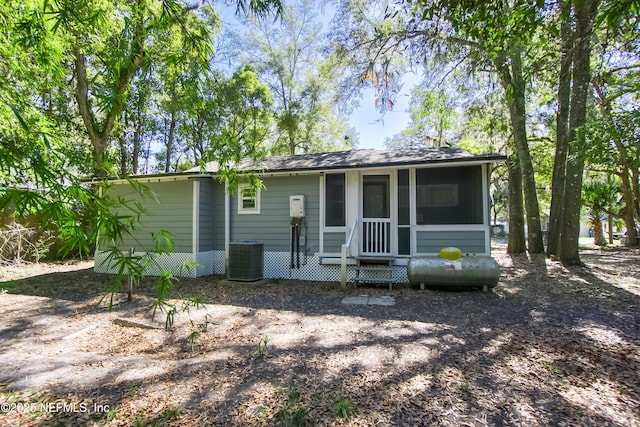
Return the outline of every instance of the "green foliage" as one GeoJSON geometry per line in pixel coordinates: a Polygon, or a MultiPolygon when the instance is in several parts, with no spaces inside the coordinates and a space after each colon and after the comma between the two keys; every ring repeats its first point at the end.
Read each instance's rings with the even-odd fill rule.
{"type": "Polygon", "coordinates": [[[460,386],[460,390],[465,394],[469,396],[469,397],[473,397],[473,389],[472,385],[468,381],[464,381],[460,386]]]}
{"type": "Polygon", "coordinates": [[[195,345],[197,341],[201,336],[201,335],[207,331],[209,325],[217,324],[209,319],[209,315],[207,314],[202,322],[195,324],[191,319],[192,333],[188,336],[188,340],[190,344],[192,353],[195,349],[195,345]]]}
{"type": "Polygon", "coordinates": [[[269,337],[265,335],[259,341],[256,347],[256,356],[260,358],[263,358],[267,354],[269,339],[269,337]]]}
{"type": "Polygon", "coordinates": [[[207,319],[203,324],[196,326],[190,316],[191,309],[200,309],[205,307],[202,297],[192,297],[184,300],[179,294],[178,296],[180,300],[178,303],[170,302],[169,298],[171,290],[174,288],[176,279],[171,272],[165,271],[156,279],[154,287],[156,291],[156,298],[152,305],[152,319],[155,318],[156,312],[159,311],[165,315],[165,330],[169,330],[173,327],[175,316],[180,313],[187,313],[193,330],[189,337],[189,340],[193,346],[196,339],[200,336],[200,332],[210,323],[207,319]]]}
{"type": "MultiPolygon", "coordinates": [[[[268,87],[260,81],[252,67],[246,66],[239,69],[228,79],[219,73],[203,82],[203,104],[191,111],[192,122],[198,127],[198,132],[204,143],[194,145],[198,154],[197,163],[202,169],[207,162],[213,162],[218,170],[217,174],[220,180],[227,183],[232,191],[238,183],[239,177],[234,165],[245,159],[261,159],[266,153],[266,142],[270,134],[273,117],[271,109],[272,99],[268,87]]],[[[259,185],[259,179],[254,175],[246,177],[252,184],[259,185]]]]}
{"type": "Polygon", "coordinates": [[[619,204],[622,189],[619,180],[615,180],[607,182],[601,179],[592,179],[584,183],[582,191],[582,201],[583,205],[589,208],[589,212],[590,218],[600,218],[606,213],[615,216],[620,216],[621,210],[619,204]]]}
{"type": "Polygon", "coordinates": [[[308,418],[307,409],[302,405],[300,392],[296,390],[292,390],[287,399],[285,406],[275,414],[275,418],[280,422],[282,426],[291,427],[305,427],[308,423],[308,418]]]}
{"type": "MultiPolygon", "coordinates": [[[[122,286],[127,278],[129,281],[128,295],[130,300],[134,288],[144,277],[150,267],[161,270],[157,257],[173,252],[174,247],[173,234],[165,230],[152,233],[152,247],[145,247],[137,237],[136,232],[144,217],[149,214],[144,208],[141,200],[146,198],[155,199],[155,194],[142,184],[130,178],[128,182],[139,200],[124,198],[117,193],[114,198],[109,190],[110,185],[107,181],[102,187],[103,195],[96,200],[102,207],[97,223],[100,248],[107,254],[101,263],[109,270],[116,271],[109,290],[109,306],[112,307],[114,296],[123,290],[122,286]],[[125,238],[131,239],[139,246],[125,251],[123,247],[125,238]]],[[[165,316],[165,330],[171,329],[176,315],[180,313],[190,314],[190,310],[204,307],[203,299],[195,297],[175,302],[169,300],[177,279],[171,271],[163,271],[155,280],[154,287],[156,297],[151,307],[153,320],[159,311],[165,316]]],[[[180,274],[187,273],[198,266],[193,262],[184,262],[180,267],[180,274]]],[[[192,334],[189,339],[193,346],[199,334],[192,334]]],[[[194,331],[202,330],[201,326],[196,327],[189,316],[194,331]]]]}
{"type": "Polygon", "coordinates": [[[272,103],[271,94],[267,86],[260,81],[253,68],[249,66],[244,66],[235,72],[231,78],[220,84],[219,91],[215,104],[216,114],[219,121],[219,131],[213,134],[210,148],[207,154],[209,158],[225,158],[234,162],[238,162],[245,158],[259,158],[265,153],[263,144],[267,139],[272,121],[272,116],[270,110],[272,103]]]}
{"type": "Polygon", "coordinates": [[[585,130],[586,140],[586,157],[588,162],[595,166],[601,167],[608,171],[615,172],[626,167],[640,167],[640,148],[638,142],[640,138],[640,106],[630,109],[622,109],[605,114],[593,114],[585,130]],[[621,151],[627,156],[621,158],[621,151]]]}
{"type": "Polygon", "coordinates": [[[68,110],[69,92],[64,89],[65,77],[63,40],[55,34],[50,34],[51,22],[44,18],[39,2],[21,2],[7,1],[0,4],[0,17],[4,29],[0,35],[0,119],[4,125],[0,133],[0,210],[15,210],[18,223],[33,214],[44,224],[52,224],[61,231],[61,237],[67,245],[62,249],[62,255],[69,254],[86,255],[90,252],[91,238],[84,237],[91,234],[88,218],[92,192],[78,182],[75,173],[84,169],[85,152],[76,146],[79,133],[68,110]]]}
{"type": "MultiPolygon", "coordinates": [[[[149,109],[149,85],[168,94],[170,102],[159,103],[171,111],[198,103],[195,99],[199,79],[208,73],[220,20],[212,6],[204,2],[197,4],[175,0],[125,1],[116,3],[100,0],[81,2],[66,0],[51,2],[6,0],[0,7],[0,19],[6,29],[0,36],[0,119],[11,118],[12,124],[43,133],[48,137],[65,141],[56,147],[62,155],[61,160],[73,160],[74,166],[55,165],[55,170],[106,175],[118,160],[123,173],[138,169],[137,160],[128,165],[128,156],[137,159],[141,152],[142,135],[153,130],[157,115],[153,118],[149,109]],[[116,137],[119,147],[114,151],[116,137]],[[141,72],[147,78],[139,78],[141,72]]],[[[258,2],[238,2],[239,10],[264,16],[270,11],[282,12],[280,0],[266,0],[258,2]]],[[[23,138],[28,144],[19,144],[27,148],[22,152],[12,152],[22,159],[28,159],[35,151],[41,155],[48,152],[49,147],[28,147],[39,144],[42,138],[23,138]]]]}
{"type": "Polygon", "coordinates": [[[602,232],[602,219],[606,213],[611,221],[615,219],[613,218],[620,216],[621,211],[618,200],[619,201],[622,188],[619,182],[611,179],[607,181],[595,178],[584,183],[582,190],[582,204],[588,208],[588,215],[594,234],[594,244],[601,246],[607,245],[602,232]]]}
{"type": "Polygon", "coordinates": [[[349,419],[355,415],[355,410],[354,406],[353,401],[350,396],[345,396],[337,399],[334,404],[334,408],[340,418],[349,419]]]}
{"type": "Polygon", "coordinates": [[[422,84],[418,85],[412,90],[410,112],[412,130],[410,138],[403,138],[394,145],[405,145],[413,147],[425,146],[430,147],[452,146],[458,141],[461,118],[460,100],[459,96],[464,96],[464,90],[454,90],[453,85],[445,85],[434,72],[429,77],[424,79],[422,84]]]}
{"type": "Polygon", "coordinates": [[[253,65],[271,91],[275,118],[274,135],[271,142],[270,152],[274,155],[291,154],[304,152],[330,151],[348,146],[353,133],[348,127],[345,116],[340,114],[335,101],[338,97],[336,83],[341,67],[331,58],[323,62],[321,39],[322,29],[315,19],[317,5],[312,1],[306,0],[299,3],[286,4],[283,9],[282,22],[277,24],[250,18],[246,23],[251,30],[234,35],[234,43],[241,53],[240,58],[243,63],[253,65]]]}

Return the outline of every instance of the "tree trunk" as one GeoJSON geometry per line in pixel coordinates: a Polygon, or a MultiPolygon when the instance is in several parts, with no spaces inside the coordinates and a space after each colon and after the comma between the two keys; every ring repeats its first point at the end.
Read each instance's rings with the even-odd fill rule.
{"type": "Polygon", "coordinates": [[[593,26],[598,6],[600,0],[583,0],[575,3],[576,36],[573,59],[573,79],[568,139],[569,147],[563,200],[564,206],[559,253],[561,261],[565,264],[581,264],[579,253],[579,239],[582,183],[584,170],[585,154],[584,150],[585,134],[579,129],[586,123],[587,102],[591,77],[590,68],[590,41],[593,31],[593,26]]]}
{"type": "Polygon", "coordinates": [[[120,68],[113,83],[113,94],[115,101],[111,109],[107,111],[101,123],[99,123],[91,104],[89,94],[89,80],[87,73],[86,57],[82,51],[80,42],[73,46],[76,86],[75,96],[80,114],[93,147],[94,157],[94,172],[95,176],[103,177],[109,175],[104,157],[108,142],[117,120],[124,108],[127,91],[130,87],[131,78],[144,62],[145,58],[143,33],[144,34],[143,16],[141,13],[136,22],[134,35],[131,46],[131,50],[128,60],[127,65],[120,68]]]}
{"type": "Polygon", "coordinates": [[[165,171],[166,173],[170,172],[171,168],[171,160],[173,147],[175,130],[176,124],[176,115],[174,110],[172,108],[171,114],[167,140],[166,147],[166,156],[165,171]]]}
{"type": "Polygon", "coordinates": [[[132,172],[134,175],[139,173],[139,161],[141,149],[143,134],[144,120],[145,122],[144,116],[139,110],[136,114],[135,119],[133,137],[132,157],[131,161],[132,165],[132,172]]]}
{"type": "Polygon", "coordinates": [[[625,206],[623,214],[626,230],[627,228],[626,237],[623,244],[628,247],[636,246],[638,243],[638,238],[636,228],[634,215],[635,211],[633,191],[629,174],[628,169],[624,168],[619,175],[622,181],[623,198],[625,202],[625,206]]]}
{"type": "MultiPolygon", "coordinates": [[[[625,203],[625,207],[623,217],[627,230],[627,234],[624,245],[630,247],[638,245],[638,238],[635,219],[636,205],[637,200],[634,196],[633,171],[630,176],[629,170],[634,171],[635,169],[629,160],[626,146],[616,138],[614,142],[618,152],[619,157],[619,161],[622,167],[619,176],[622,182],[623,198],[625,203]]],[[[637,170],[635,175],[637,176],[637,170]]]]}
{"type": "Polygon", "coordinates": [[[610,245],[613,245],[613,216],[609,211],[608,216],[608,241],[610,245]]]}
{"type": "Polygon", "coordinates": [[[126,176],[127,172],[127,161],[128,153],[126,141],[124,133],[118,136],[118,141],[120,153],[120,176],[126,176]]]}
{"type": "Polygon", "coordinates": [[[118,136],[118,142],[120,153],[120,176],[126,176],[128,171],[128,165],[129,155],[126,138],[126,129],[128,129],[129,124],[127,119],[127,115],[122,111],[121,117],[121,121],[124,125],[121,131],[118,136]]]}
{"type": "Polygon", "coordinates": [[[594,211],[591,215],[591,220],[593,232],[594,241],[594,245],[599,246],[606,246],[607,242],[604,236],[603,229],[602,221],[601,220],[602,212],[594,211]]]}
{"type": "Polygon", "coordinates": [[[149,161],[151,157],[151,141],[150,138],[147,142],[147,144],[145,152],[145,159],[144,172],[146,175],[149,171],[149,161]]]}
{"type": "Polygon", "coordinates": [[[192,146],[194,158],[194,165],[199,165],[202,160],[203,160],[205,151],[204,146],[203,128],[205,124],[199,113],[196,119],[192,120],[192,135],[193,137],[192,146]]]}
{"type": "Polygon", "coordinates": [[[294,134],[292,130],[290,130],[288,131],[289,137],[289,154],[293,156],[294,155],[296,154],[296,147],[295,138],[294,134]]]}
{"type": "Polygon", "coordinates": [[[105,154],[107,146],[107,142],[108,138],[104,138],[95,136],[97,137],[90,138],[93,147],[94,161],[94,175],[97,177],[107,177],[109,173],[108,170],[109,169],[105,158],[105,154]]]}
{"type": "Polygon", "coordinates": [[[632,186],[634,198],[634,203],[636,216],[640,221],[640,170],[636,167],[632,167],[631,172],[632,186]]]}
{"type": "Polygon", "coordinates": [[[556,146],[552,178],[552,188],[547,245],[547,255],[558,254],[559,245],[561,238],[561,229],[563,209],[563,198],[565,182],[565,175],[568,145],[567,137],[569,120],[569,109],[571,89],[571,76],[573,33],[570,23],[571,2],[563,2],[562,7],[561,37],[562,45],[560,70],[558,82],[558,110],[556,120],[556,146]]]}
{"type": "Polygon", "coordinates": [[[91,140],[94,157],[94,175],[98,177],[106,177],[108,174],[104,156],[106,149],[109,136],[111,132],[113,121],[111,121],[111,128],[107,129],[108,121],[103,129],[99,129],[96,118],[93,112],[89,96],[89,81],[86,68],[86,59],[79,47],[74,46],[74,57],[76,84],[75,96],[80,114],[86,129],[90,142],[91,140]]]}
{"type": "Polygon", "coordinates": [[[139,161],[141,146],[141,131],[137,127],[134,131],[133,139],[132,156],[132,174],[139,174],[139,161]]]}
{"type": "Polygon", "coordinates": [[[508,177],[509,209],[509,235],[507,253],[512,254],[522,253],[526,252],[524,225],[525,222],[524,217],[522,185],[522,177],[517,155],[511,155],[507,161],[507,165],[509,173],[508,177]]]}
{"type": "Polygon", "coordinates": [[[514,47],[509,53],[509,62],[506,57],[502,55],[495,61],[506,91],[512,95],[507,101],[509,106],[510,118],[519,166],[521,170],[522,184],[524,192],[524,203],[526,212],[528,251],[532,253],[542,253],[544,250],[534,172],[528,145],[526,126],[526,86],[522,72],[522,52],[518,47],[514,47]],[[509,70],[507,62],[511,63],[511,70],[509,70]]]}
{"type": "MultiPolygon", "coordinates": [[[[624,242],[624,246],[633,246],[637,245],[637,237],[635,218],[637,199],[634,195],[634,183],[637,179],[637,169],[629,159],[627,147],[618,135],[612,139],[618,155],[618,162],[620,169],[617,174],[621,179],[622,183],[623,197],[625,204],[623,216],[627,230],[627,237],[624,242]]],[[[600,104],[602,113],[610,122],[614,123],[611,113],[612,107],[611,102],[606,96],[602,87],[594,83],[593,85],[600,98],[600,104]]]]}

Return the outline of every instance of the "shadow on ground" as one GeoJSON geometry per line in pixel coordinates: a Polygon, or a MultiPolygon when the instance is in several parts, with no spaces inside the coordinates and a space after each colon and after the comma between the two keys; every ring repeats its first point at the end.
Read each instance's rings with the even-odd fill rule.
{"type": "MultiPolygon", "coordinates": [[[[542,257],[501,257],[502,280],[494,292],[418,290],[403,285],[392,291],[373,287],[348,290],[346,294],[393,295],[398,303],[393,307],[346,306],[339,303],[345,294],[335,284],[282,281],[261,285],[218,286],[216,277],[182,280],[174,290],[184,296],[201,295],[209,302],[208,313],[214,321],[192,346],[187,337],[192,328],[188,319],[181,318],[172,332],[127,328],[103,322],[108,312],[95,306],[99,290],[111,277],[82,270],[13,281],[8,288],[13,295],[0,295],[0,306],[7,315],[0,323],[0,359],[12,361],[0,375],[0,403],[79,404],[99,411],[0,412],[0,423],[40,425],[124,424],[159,425],[363,425],[558,425],[562,423],[586,425],[632,425],[640,423],[640,347],[637,284],[638,258],[615,254],[591,254],[586,268],[565,268],[542,257]]],[[[140,318],[150,301],[152,283],[149,279],[140,286],[135,304],[117,306],[113,316],[140,318]]],[[[196,323],[203,319],[202,313],[193,316],[196,323]]]]}

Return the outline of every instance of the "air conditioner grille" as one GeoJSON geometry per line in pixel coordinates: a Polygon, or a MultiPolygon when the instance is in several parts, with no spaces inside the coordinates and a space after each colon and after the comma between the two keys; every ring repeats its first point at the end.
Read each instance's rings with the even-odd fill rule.
{"type": "Polygon", "coordinates": [[[240,281],[256,281],[263,278],[263,244],[251,241],[245,242],[233,242],[229,243],[229,279],[240,281]]]}

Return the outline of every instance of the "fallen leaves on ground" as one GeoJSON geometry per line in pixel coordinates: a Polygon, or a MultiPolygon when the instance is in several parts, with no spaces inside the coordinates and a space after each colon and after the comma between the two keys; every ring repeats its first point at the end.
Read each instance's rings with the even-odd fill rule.
{"type": "MultiPolygon", "coordinates": [[[[112,313],[96,302],[109,276],[93,273],[88,264],[57,264],[39,269],[45,274],[3,273],[10,293],[0,295],[2,360],[19,360],[19,355],[42,358],[60,371],[60,377],[27,388],[23,374],[29,368],[13,361],[12,370],[0,373],[0,425],[85,425],[108,426],[141,425],[175,426],[198,425],[324,425],[328,426],[427,425],[453,426],[524,425],[640,425],[640,338],[638,328],[640,251],[634,250],[584,252],[585,267],[566,267],[541,257],[496,255],[502,267],[501,282],[494,292],[420,290],[398,285],[392,292],[398,303],[392,307],[346,306],[339,303],[345,293],[334,284],[278,280],[261,285],[228,285],[214,277],[180,280],[175,295],[205,297],[207,309],[178,317],[170,332],[101,322],[112,317],[149,322],[149,306],[152,300],[152,279],[144,279],[132,304],[118,299],[112,313]],[[18,403],[50,403],[99,409],[92,411],[16,411],[18,403]],[[67,342],[43,325],[62,325],[77,336],[67,342]],[[212,321],[193,342],[188,335],[205,316],[212,321]]],[[[347,294],[387,295],[387,289],[371,287],[348,290],[347,294]]]]}

